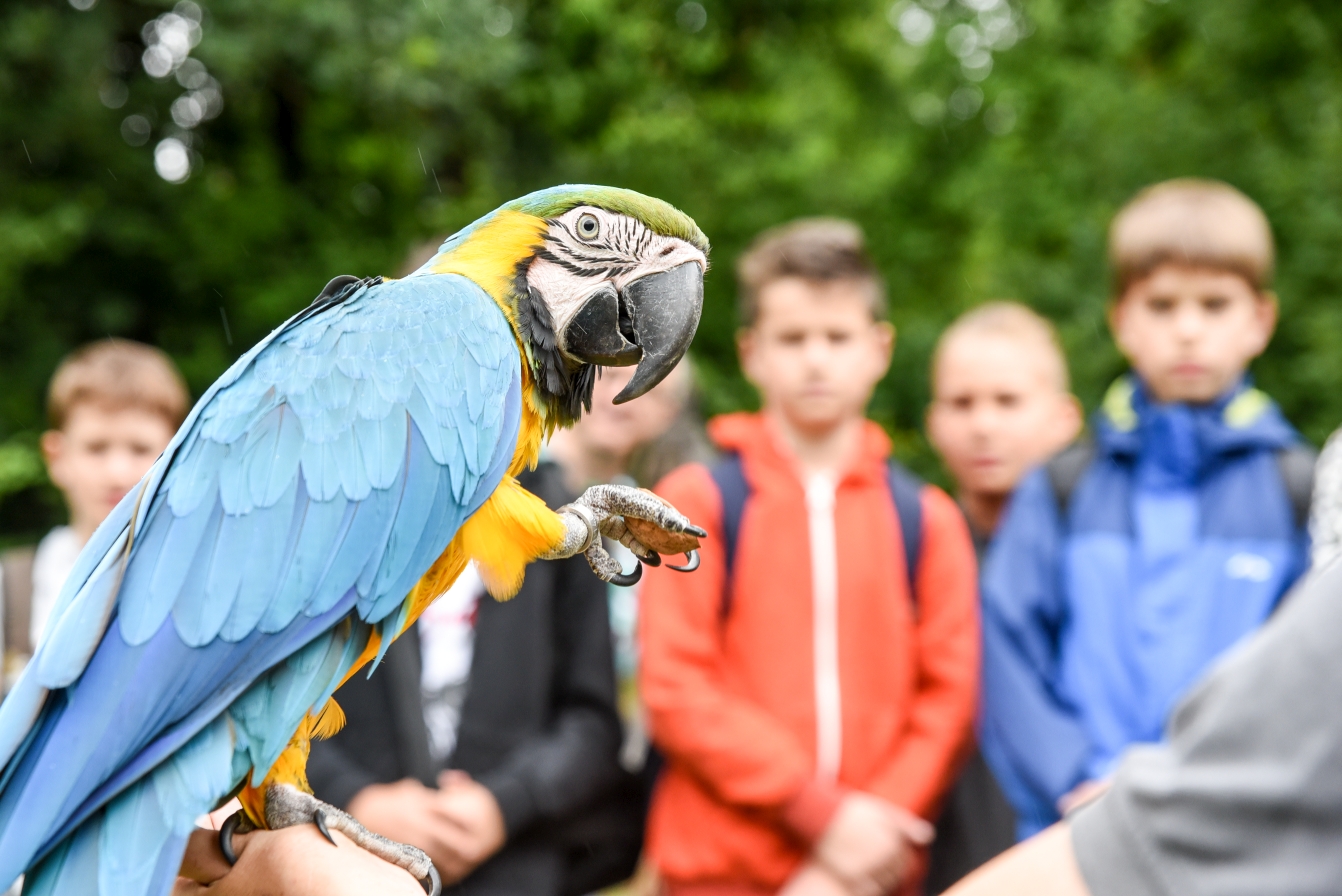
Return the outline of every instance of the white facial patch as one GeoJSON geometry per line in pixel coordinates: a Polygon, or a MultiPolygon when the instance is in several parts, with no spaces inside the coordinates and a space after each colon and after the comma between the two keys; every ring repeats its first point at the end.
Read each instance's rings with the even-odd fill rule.
{"type": "Polygon", "coordinates": [[[707,269],[707,260],[703,252],[685,240],[655,233],[635,218],[593,207],[580,206],[551,221],[545,246],[528,268],[527,282],[542,298],[550,312],[552,323],[562,343],[566,327],[587,301],[606,284],[620,292],[629,283],[648,275],[662,272],[692,261],[707,269]]]}

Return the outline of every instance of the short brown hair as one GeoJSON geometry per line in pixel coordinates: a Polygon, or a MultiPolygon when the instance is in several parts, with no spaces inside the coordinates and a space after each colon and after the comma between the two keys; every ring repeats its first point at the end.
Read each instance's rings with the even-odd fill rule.
{"type": "Polygon", "coordinates": [[[1167,181],[1144,189],[1116,214],[1109,231],[1109,255],[1113,271],[1115,295],[1120,296],[1132,285],[1164,263],[1209,267],[1241,275],[1257,292],[1269,288],[1274,268],[1274,246],[1270,226],[1261,208],[1243,193],[1224,182],[1190,178],[1167,181]]]}
{"type": "Polygon", "coordinates": [[[873,316],[879,319],[886,314],[885,284],[867,254],[862,229],[853,222],[832,218],[805,218],[775,227],[761,233],[737,262],[736,269],[739,286],[739,313],[742,326],[752,326],[757,318],[759,293],[771,282],[789,277],[795,277],[821,284],[852,281],[865,287],[873,316]]]}
{"type": "Polygon", "coordinates": [[[96,404],[109,409],[140,408],[159,414],[175,429],[185,420],[189,401],[185,384],[173,363],[165,353],[156,348],[125,339],[109,338],[81,347],[62,360],[50,382],[47,405],[50,425],[57,430],[64,427],[73,408],[82,403],[96,404]]]}
{"type": "Polygon", "coordinates": [[[957,338],[968,336],[984,336],[1008,339],[1035,350],[1050,367],[1049,378],[1062,393],[1068,391],[1070,387],[1067,361],[1054,327],[1046,318],[1019,302],[997,300],[987,302],[973,308],[959,316],[939,337],[933,354],[932,369],[934,389],[938,370],[947,347],[957,338]]]}

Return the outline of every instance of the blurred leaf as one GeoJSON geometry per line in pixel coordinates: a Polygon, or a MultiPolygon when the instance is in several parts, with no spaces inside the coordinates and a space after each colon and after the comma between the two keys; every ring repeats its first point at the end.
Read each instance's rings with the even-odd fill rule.
{"type": "Polygon", "coordinates": [[[197,395],[246,348],[315,295],[333,274],[394,273],[413,245],[444,235],[519,193],[565,181],[609,182],[662,196],[693,215],[715,243],[702,327],[694,345],[706,409],[717,412],[753,403],[735,364],[733,260],[759,230],[797,215],[842,214],[861,223],[889,285],[900,349],[871,409],[918,470],[937,471],[920,429],[928,391],[927,366],[937,334],[961,310],[992,297],[1018,297],[1058,321],[1078,394],[1091,408],[1123,364],[1105,329],[1107,220],[1143,184],[1179,175],[1226,178],[1263,204],[1277,231],[1282,326],[1254,375],[1316,442],[1342,420],[1342,201],[1342,6],[1317,0],[921,0],[702,0],[702,14],[678,0],[206,0],[200,42],[190,53],[220,85],[222,114],[184,132],[169,114],[186,87],[144,73],[142,26],[173,7],[159,0],[101,0],[86,13],[54,0],[12,0],[0,7],[0,382],[0,437],[41,428],[44,384],[63,353],[109,332],[162,345],[180,364],[197,395]],[[168,136],[189,141],[194,168],[185,183],[167,183],[154,170],[154,146],[168,136]],[[140,146],[121,136],[132,114],[151,131],[140,146]]]}
{"type": "Polygon", "coordinates": [[[0,498],[29,487],[46,483],[47,477],[45,466],[40,452],[30,440],[20,437],[16,437],[0,444],[0,498]]]}

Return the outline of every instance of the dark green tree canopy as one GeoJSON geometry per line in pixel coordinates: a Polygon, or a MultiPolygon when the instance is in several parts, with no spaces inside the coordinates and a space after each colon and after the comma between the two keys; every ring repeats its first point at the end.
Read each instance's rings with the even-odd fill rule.
{"type": "Polygon", "coordinates": [[[1185,174],[1226,179],[1262,203],[1276,230],[1282,326],[1254,375],[1314,441],[1342,420],[1342,273],[1335,261],[1342,253],[1342,7],[1330,2],[1238,0],[746,0],[209,0],[172,4],[118,0],[11,0],[0,12],[0,457],[0,538],[32,537],[53,520],[32,447],[42,426],[44,384],[63,353],[88,340],[117,334],[161,345],[177,359],[197,395],[241,351],[314,296],[334,274],[394,274],[412,245],[444,235],[512,197],[559,182],[610,183],[663,197],[693,216],[715,246],[703,324],[695,348],[707,410],[718,412],[753,401],[735,366],[732,260],[758,230],[795,216],[825,214],[858,220],[888,283],[900,349],[872,409],[916,467],[937,474],[920,433],[931,345],[955,313],[988,298],[1019,297],[1059,323],[1079,395],[1091,407],[1122,364],[1106,332],[1105,230],[1112,213],[1143,184],[1185,174]]]}

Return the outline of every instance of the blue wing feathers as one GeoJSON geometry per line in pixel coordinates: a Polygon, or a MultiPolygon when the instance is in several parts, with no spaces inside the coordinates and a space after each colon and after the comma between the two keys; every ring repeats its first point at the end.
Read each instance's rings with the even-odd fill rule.
{"type": "Polygon", "coordinates": [[[25,677],[31,669],[32,677],[45,688],[59,688],[68,685],[78,677],[97,648],[101,634],[113,611],[118,584],[121,579],[122,559],[127,533],[123,532],[121,537],[113,543],[97,568],[63,609],[58,606],[48,623],[49,633],[39,645],[25,677]]]}
{"type": "Polygon", "coordinates": [[[203,397],[139,490],[126,497],[95,534],[61,596],[51,631],[0,712],[0,884],[29,868],[28,891],[49,893],[162,894],[170,888],[191,821],[229,791],[248,770],[261,780],[305,713],[327,700],[364,648],[375,624],[390,640],[404,625],[407,592],[502,478],[515,448],[520,416],[519,361],[512,332],[492,300],[467,279],[451,276],[420,276],[361,289],[341,304],[289,322],[237,361],[203,397]]]}
{"type": "Polygon", "coordinates": [[[269,507],[256,509],[245,524],[251,541],[244,557],[242,579],[232,608],[220,634],[227,641],[239,640],[255,629],[268,610],[274,593],[298,502],[298,483],[296,479],[282,498],[269,507]]]}

